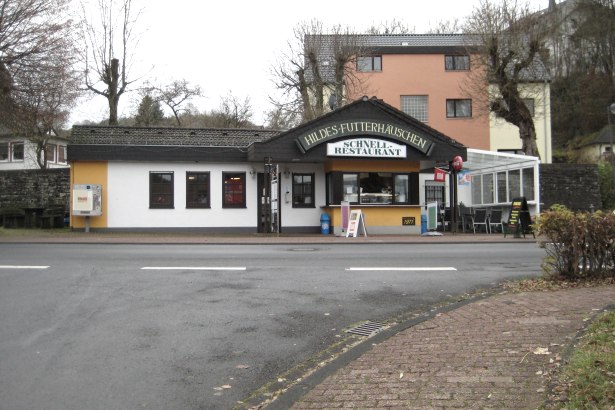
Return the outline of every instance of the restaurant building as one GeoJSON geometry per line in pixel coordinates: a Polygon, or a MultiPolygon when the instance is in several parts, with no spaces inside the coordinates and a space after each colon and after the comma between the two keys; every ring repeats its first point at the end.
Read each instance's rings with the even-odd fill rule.
{"type": "Polygon", "coordinates": [[[79,206],[83,191],[73,190],[71,227],[113,230],[200,230],[206,232],[266,232],[301,233],[320,232],[323,215],[330,219],[331,233],[339,234],[342,229],[342,205],[361,211],[368,231],[375,234],[420,234],[425,185],[420,172],[433,176],[434,167],[446,167],[457,156],[467,160],[467,150],[465,146],[377,98],[364,97],[289,131],[229,129],[198,129],[74,126],[68,151],[72,186],[81,189],[100,188],[97,200],[101,209],[91,214],[79,206]]]}

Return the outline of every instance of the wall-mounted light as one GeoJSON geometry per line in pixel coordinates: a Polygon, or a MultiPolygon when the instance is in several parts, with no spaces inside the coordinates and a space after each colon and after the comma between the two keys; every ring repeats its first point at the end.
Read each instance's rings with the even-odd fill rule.
{"type": "Polygon", "coordinates": [[[253,167],[249,172],[249,173],[251,177],[255,177],[256,175],[256,171],[253,167]]]}
{"type": "Polygon", "coordinates": [[[288,167],[285,168],[283,173],[286,178],[289,178],[290,176],[290,171],[288,167]]]}

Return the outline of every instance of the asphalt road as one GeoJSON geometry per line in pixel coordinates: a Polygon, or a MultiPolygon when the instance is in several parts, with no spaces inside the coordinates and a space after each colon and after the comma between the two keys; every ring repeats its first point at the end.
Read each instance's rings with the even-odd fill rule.
{"type": "Polygon", "coordinates": [[[478,288],[489,287],[508,279],[538,275],[544,251],[532,243],[511,244],[419,245],[415,244],[303,245],[68,245],[0,244],[0,409],[230,409],[256,389],[337,341],[347,328],[367,320],[387,320],[402,312],[419,309],[478,288]]]}

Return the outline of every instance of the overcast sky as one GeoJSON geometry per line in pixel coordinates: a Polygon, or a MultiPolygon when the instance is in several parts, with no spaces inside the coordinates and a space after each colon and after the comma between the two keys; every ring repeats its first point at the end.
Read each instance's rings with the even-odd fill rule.
{"type": "MultiPolygon", "coordinates": [[[[288,48],[287,43],[293,39],[293,27],[316,18],[328,27],[338,24],[351,27],[360,32],[385,22],[400,21],[416,33],[423,33],[440,22],[457,18],[461,20],[470,13],[479,0],[383,0],[377,1],[315,0],[298,1],[280,0],[217,0],[213,1],[193,0],[132,0],[144,10],[138,20],[139,43],[133,54],[135,62],[130,72],[133,79],[139,77],[161,85],[181,78],[201,87],[205,98],[193,101],[201,111],[218,108],[222,97],[230,92],[241,100],[250,97],[254,115],[253,122],[260,125],[264,123],[264,112],[271,109],[267,97],[276,93],[270,72],[273,65],[288,48]]],[[[106,100],[98,95],[85,100],[74,109],[68,126],[84,120],[99,121],[108,118],[106,100]]],[[[129,116],[135,111],[135,94],[124,94],[120,100],[120,116],[129,116]]],[[[530,0],[531,7],[537,9],[548,7],[549,0],[530,0]]]]}

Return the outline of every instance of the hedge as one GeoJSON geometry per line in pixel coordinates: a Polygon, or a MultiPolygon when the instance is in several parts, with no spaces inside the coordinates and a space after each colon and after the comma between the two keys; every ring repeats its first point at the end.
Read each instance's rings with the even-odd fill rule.
{"type": "Polygon", "coordinates": [[[543,264],[543,268],[547,274],[567,280],[578,280],[588,278],[594,278],[615,277],[615,213],[599,211],[594,213],[582,212],[574,212],[561,205],[554,205],[548,210],[540,214],[535,223],[537,234],[547,239],[545,245],[547,256],[543,264]]]}

